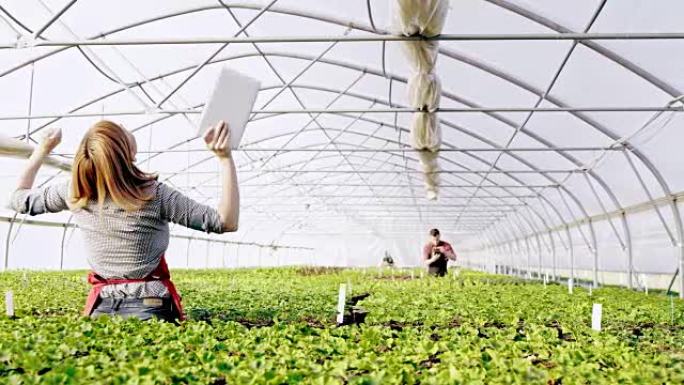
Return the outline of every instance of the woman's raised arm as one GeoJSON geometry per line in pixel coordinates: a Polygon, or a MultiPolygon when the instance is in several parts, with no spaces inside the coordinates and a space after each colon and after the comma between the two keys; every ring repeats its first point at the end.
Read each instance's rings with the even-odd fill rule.
{"type": "Polygon", "coordinates": [[[50,212],[57,212],[68,209],[67,200],[68,183],[47,186],[40,189],[32,190],[37,173],[48,155],[61,141],[61,130],[55,129],[47,132],[41,141],[39,145],[35,148],[26,165],[22,171],[18,180],[16,189],[12,195],[10,204],[13,209],[20,213],[27,213],[34,215],[50,212]]]}
{"type": "Polygon", "coordinates": [[[217,157],[221,165],[221,177],[222,191],[218,208],[218,211],[224,232],[232,232],[237,231],[239,219],[239,191],[236,170],[232,157],[230,143],[230,129],[225,122],[220,122],[208,130],[203,138],[208,147],[217,157]]]}

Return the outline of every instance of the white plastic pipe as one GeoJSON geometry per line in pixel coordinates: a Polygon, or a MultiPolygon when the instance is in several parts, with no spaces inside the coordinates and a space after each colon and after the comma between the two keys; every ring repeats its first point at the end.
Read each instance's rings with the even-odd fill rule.
{"type": "MultiPolygon", "coordinates": [[[[29,144],[3,134],[0,134],[0,156],[24,159],[29,158],[35,148],[29,144]]],[[[50,156],[45,159],[45,164],[66,171],[70,171],[71,167],[70,163],[61,160],[52,156],[50,156]]]]}

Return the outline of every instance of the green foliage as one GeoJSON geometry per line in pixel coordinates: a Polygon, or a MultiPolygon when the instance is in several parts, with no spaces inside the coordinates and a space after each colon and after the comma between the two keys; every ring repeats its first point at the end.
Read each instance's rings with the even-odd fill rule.
{"type": "Polygon", "coordinates": [[[80,314],[87,290],[83,272],[55,273],[0,273],[0,293],[14,290],[17,318],[0,317],[0,384],[296,384],[684,384],[684,303],[675,298],[673,312],[668,298],[613,288],[594,289],[593,296],[578,288],[571,297],[564,286],[539,284],[466,271],[458,277],[409,279],[410,272],[404,270],[403,277],[378,276],[376,270],[290,269],[203,271],[175,271],[175,278],[191,319],[179,327],[164,323],[82,318],[80,314]],[[372,295],[359,304],[370,312],[364,325],[336,327],[334,319],[339,283],[352,283],[354,293],[368,292],[372,295]],[[590,329],[591,306],[594,302],[604,304],[603,332],[597,333],[590,329]]]}

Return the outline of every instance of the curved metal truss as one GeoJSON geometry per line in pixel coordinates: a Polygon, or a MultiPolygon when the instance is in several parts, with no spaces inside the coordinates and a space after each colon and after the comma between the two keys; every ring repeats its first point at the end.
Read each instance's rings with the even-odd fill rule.
{"type": "MultiPolygon", "coordinates": [[[[598,281],[599,251],[595,222],[605,221],[628,262],[630,288],[633,274],[632,232],[626,214],[647,207],[655,212],[671,244],[679,250],[679,269],[684,272],[684,231],[676,200],[667,180],[646,153],[617,130],[595,119],[590,113],[639,111],[659,114],[683,111],[673,103],[661,106],[600,107],[574,106],[551,91],[577,45],[583,46],[641,79],[676,102],[682,94],[679,88],[603,44],[605,39],[684,39],[676,33],[601,34],[588,32],[606,4],[602,0],[583,31],[576,31],[529,9],[504,0],[485,0],[496,7],[550,30],[554,34],[444,35],[436,39],[466,41],[472,40],[553,39],[573,42],[546,89],[451,46],[438,49],[442,60],[454,61],[535,97],[537,101],[532,108],[485,106],[454,90],[444,89],[441,98],[452,106],[440,109],[440,122],[446,133],[440,155],[443,199],[436,203],[421,203],[418,159],[407,144],[408,128],[397,115],[414,110],[393,100],[393,87],[407,84],[407,78],[386,69],[385,42],[403,39],[375,26],[370,1],[368,5],[369,24],[278,5],[276,0],[266,3],[234,2],[194,7],[132,22],[88,38],[56,41],[45,38],[45,32],[75,5],[76,1],[69,1],[35,32],[0,5],[0,18],[17,32],[17,42],[0,43],[0,49],[27,49],[39,46],[54,47],[0,72],[0,79],[65,51],[76,50],[107,81],[115,84],[116,88],[62,113],[19,116],[0,116],[2,120],[46,120],[28,130],[22,139],[30,140],[38,131],[63,119],[98,115],[87,108],[128,93],[142,106],[139,110],[109,111],[122,116],[149,115],[152,119],[131,129],[135,132],[156,129],[157,124],[181,118],[187,125],[203,105],[189,105],[176,94],[201,70],[220,63],[243,60],[262,60],[278,82],[260,90],[269,100],[251,118],[252,123],[278,125],[279,119],[294,113],[305,115],[307,123],[298,127],[289,127],[242,145],[240,167],[244,189],[274,188],[267,194],[253,194],[245,203],[248,211],[288,223],[273,239],[279,239],[288,229],[314,218],[309,206],[320,207],[327,221],[342,218],[381,234],[376,222],[384,218],[395,218],[409,225],[392,227],[401,231],[414,231],[417,227],[437,223],[451,230],[463,230],[481,238],[481,249],[511,258],[496,262],[532,274],[531,255],[538,257],[536,275],[542,277],[542,254],[551,254],[553,261],[552,274],[555,278],[558,247],[567,257],[573,278],[577,243],[585,245],[593,258],[592,277],[595,285],[598,281]],[[199,62],[148,78],[138,71],[139,81],[125,82],[87,47],[93,45],[165,44],[223,43],[217,50],[199,62]],[[176,18],[205,13],[226,12],[239,29],[233,37],[212,39],[111,39],[115,35],[176,18]],[[274,14],[344,27],[361,34],[353,36],[277,37],[253,37],[247,30],[264,14],[274,14]],[[634,207],[625,207],[615,186],[611,186],[593,165],[576,156],[583,151],[600,154],[621,152],[628,168],[636,178],[649,201],[634,207]],[[562,113],[570,116],[578,127],[590,128],[609,144],[590,147],[564,146],[527,127],[534,113],[562,113]],[[382,43],[382,68],[326,57],[331,48],[346,41],[373,41],[382,43]],[[315,64],[357,73],[354,81],[344,88],[298,80],[315,64]],[[471,127],[452,118],[460,113],[477,113],[494,127],[504,127],[510,132],[503,144],[478,127],[471,127]],[[277,42],[323,42],[331,44],[318,55],[271,49],[260,44],[277,42]],[[530,154],[546,151],[570,167],[553,170],[537,163],[530,154]],[[306,63],[304,68],[288,81],[273,60],[286,60],[306,63]],[[387,87],[374,94],[355,90],[360,82],[371,77],[384,81],[387,87]],[[326,108],[306,108],[304,93],[332,97],[326,108]],[[581,175],[591,195],[581,196],[569,186],[570,175],[581,175]],[[229,43],[249,44],[255,51],[249,53],[221,54],[229,43]],[[274,100],[282,101],[284,94],[296,102],[290,109],[266,109],[274,100]],[[257,11],[244,25],[234,14],[235,10],[257,11]],[[283,200],[272,202],[274,194],[280,194],[300,210],[286,211],[283,200]],[[335,108],[335,104],[342,98],[367,107],[335,108]],[[182,81],[169,91],[161,92],[170,77],[183,77],[182,81]],[[519,135],[535,145],[517,147],[512,144],[519,135]],[[457,138],[466,138],[480,147],[460,147],[457,138]],[[509,112],[525,112],[522,122],[510,117],[509,112]],[[650,190],[644,179],[654,180],[660,192],[650,190]],[[527,255],[527,267],[523,269],[517,254],[527,255]],[[305,158],[292,160],[291,154],[306,153],[305,158]],[[314,138],[312,143],[297,144],[301,138],[314,138]],[[152,89],[163,97],[154,99],[147,90],[152,89]],[[601,210],[591,212],[587,199],[601,210]],[[268,214],[257,208],[273,205],[268,214]],[[339,124],[325,123],[332,118],[339,124]]],[[[215,172],[204,169],[210,157],[189,160],[186,167],[161,172],[161,178],[188,192],[197,192],[200,199],[213,199],[201,190],[214,188],[215,172]],[[178,181],[191,175],[205,178],[183,186],[178,181]]],[[[141,164],[171,152],[193,153],[193,137],[162,148],[145,150],[141,164]]],[[[684,295],[684,279],[679,293],[684,295]]]]}

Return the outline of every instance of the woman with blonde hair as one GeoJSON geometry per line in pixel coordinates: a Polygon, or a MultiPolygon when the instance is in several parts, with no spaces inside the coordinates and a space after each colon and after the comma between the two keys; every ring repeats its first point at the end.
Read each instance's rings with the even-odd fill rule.
{"type": "Polygon", "coordinates": [[[220,233],[237,231],[239,214],[239,195],[236,172],[230,149],[230,130],[223,121],[209,129],[203,138],[208,147],[217,157],[222,169],[222,192],[217,209],[196,202],[158,180],[156,175],[143,172],[134,164],[137,148],[134,136],[121,126],[109,121],[100,121],[90,128],[82,139],[73,162],[71,180],[33,190],[35,177],[44,160],[61,141],[61,130],[51,131],[34,150],[11,198],[11,206],[18,212],[33,215],[70,210],[76,223],[83,233],[88,253],[88,262],[92,269],[88,279],[93,286],[87,300],[85,314],[89,316],[117,315],[142,319],[157,318],[168,321],[182,320],[184,316],[179,296],[172,282],[164,256],[169,243],[169,222],[205,232],[220,233]]]}

